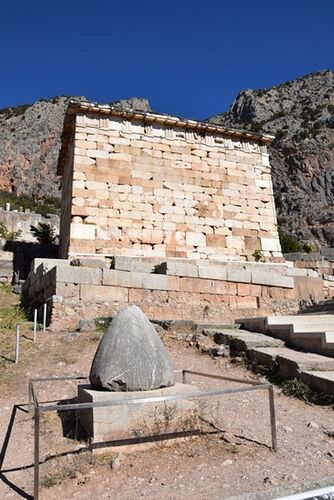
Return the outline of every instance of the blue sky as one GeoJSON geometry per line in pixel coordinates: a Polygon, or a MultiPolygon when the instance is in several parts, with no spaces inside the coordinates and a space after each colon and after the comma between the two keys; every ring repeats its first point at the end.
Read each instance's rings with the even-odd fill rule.
{"type": "Polygon", "coordinates": [[[261,88],[270,86],[326,68],[334,70],[334,0],[141,0],[93,0],[21,1],[13,0],[1,3],[0,58],[0,108],[35,101],[42,97],[47,98],[57,95],[83,95],[92,101],[107,102],[133,96],[147,96],[154,110],[189,117],[201,119],[226,110],[239,91],[246,88],[261,88]]]}

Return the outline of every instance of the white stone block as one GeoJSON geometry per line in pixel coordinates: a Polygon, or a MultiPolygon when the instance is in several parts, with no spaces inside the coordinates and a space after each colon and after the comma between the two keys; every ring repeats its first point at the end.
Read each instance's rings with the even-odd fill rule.
{"type": "Polygon", "coordinates": [[[262,153],[262,161],[264,166],[270,166],[269,158],[269,154],[262,153]]]}
{"type": "Polygon", "coordinates": [[[279,240],[275,238],[267,238],[263,237],[262,239],[261,237],[261,249],[264,251],[270,251],[277,252],[281,252],[281,248],[279,240]]]}
{"type": "Polygon", "coordinates": [[[96,226],[93,224],[85,224],[71,223],[70,233],[71,237],[71,239],[79,239],[94,240],[95,238],[95,230],[96,226]]]}
{"type": "Polygon", "coordinates": [[[186,244],[190,246],[202,246],[202,247],[206,246],[206,237],[205,235],[201,233],[197,233],[187,232],[186,235],[186,244]]]}

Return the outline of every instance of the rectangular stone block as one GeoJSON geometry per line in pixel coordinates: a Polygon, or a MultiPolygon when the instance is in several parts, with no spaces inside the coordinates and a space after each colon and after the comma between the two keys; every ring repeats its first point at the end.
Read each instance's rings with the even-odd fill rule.
{"type": "Polygon", "coordinates": [[[80,284],[80,298],[82,301],[93,302],[119,302],[124,304],[128,303],[128,289],[126,288],[114,286],[96,285],[80,284]]]}
{"type": "Polygon", "coordinates": [[[280,252],[281,250],[281,248],[280,243],[278,238],[270,238],[262,237],[261,240],[261,248],[263,251],[267,251],[280,252]]]}
{"type": "Polygon", "coordinates": [[[201,233],[197,233],[187,232],[186,235],[186,244],[189,246],[198,246],[202,247],[206,246],[206,237],[205,235],[201,233]]]}
{"type": "Polygon", "coordinates": [[[89,224],[71,223],[70,232],[70,237],[74,239],[94,240],[95,238],[95,231],[96,227],[95,224],[89,224]]]}
{"type": "Polygon", "coordinates": [[[102,283],[102,269],[96,268],[86,268],[71,266],[67,267],[56,267],[56,279],[57,283],[64,283],[87,284],[91,284],[93,285],[102,283]]]}
{"type": "Polygon", "coordinates": [[[166,263],[166,274],[168,275],[177,276],[181,276],[198,277],[198,267],[196,262],[189,262],[173,260],[168,260],[166,263]]]}
{"type": "Polygon", "coordinates": [[[230,281],[236,282],[251,283],[251,274],[250,270],[245,267],[247,266],[238,265],[230,263],[227,266],[227,280],[230,281]]]}
{"type": "Polygon", "coordinates": [[[114,269],[126,271],[133,271],[138,272],[151,273],[155,272],[156,267],[160,265],[164,260],[164,259],[157,257],[141,257],[117,256],[113,256],[112,267],[114,269]]]}
{"type": "Polygon", "coordinates": [[[226,263],[222,263],[220,264],[218,263],[214,264],[210,263],[210,265],[205,264],[201,261],[199,261],[198,266],[198,276],[201,278],[212,279],[217,280],[221,280],[225,281],[227,278],[227,272],[226,263]]]}
{"type": "Polygon", "coordinates": [[[80,285],[71,283],[57,283],[55,287],[55,294],[58,296],[65,298],[71,298],[79,300],[80,296],[80,285]]]}
{"type": "Polygon", "coordinates": [[[286,288],[294,288],[294,278],[289,276],[285,276],[277,273],[272,272],[268,272],[265,268],[262,272],[261,270],[252,271],[251,276],[251,282],[254,284],[259,284],[269,286],[279,287],[286,288]]]}
{"type": "MultiPolygon", "coordinates": [[[[168,434],[197,429],[198,405],[197,400],[176,400],[150,403],[146,401],[142,404],[126,404],[114,406],[85,409],[80,412],[80,421],[94,443],[103,442],[111,442],[121,440],[135,440],[141,437],[151,436],[153,441],[161,434],[168,434]],[[168,414],[168,420],[165,419],[168,414]]],[[[97,402],[109,402],[153,397],[170,396],[180,394],[193,394],[198,392],[198,387],[191,385],[178,383],[171,387],[142,392],[116,392],[95,390],[89,385],[78,385],[78,403],[97,402]]]]}

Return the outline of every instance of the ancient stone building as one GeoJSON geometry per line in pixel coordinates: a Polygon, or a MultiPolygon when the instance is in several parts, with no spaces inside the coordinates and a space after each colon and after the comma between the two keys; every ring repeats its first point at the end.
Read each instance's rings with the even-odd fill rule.
{"type": "Polygon", "coordinates": [[[97,254],[106,256],[121,255],[148,257],[178,257],[190,259],[205,259],[251,261],[255,251],[261,251],[267,260],[276,261],[282,258],[278,236],[267,145],[271,142],[272,137],[224,128],[216,125],[159,114],[117,110],[111,107],[85,103],[71,103],[66,114],[62,148],[58,172],[63,178],[63,208],[61,218],[60,257],[97,254]]]}
{"type": "Polygon", "coordinates": [[[192,320],[208,323],[226,323],[240,317],[296,312],[302,303],[321,299],[324,295],[323,281],[317,272],[307,269],[296,269],[282,257],[278,236],[267,146],[273,137],[224,128],[220,126],[158,114],[127,111],[83,102],[70,104],[66,115],[59,164],[63,184],[60,235],[60,260],[35,260],[34,267],[23,288],[24,301],[32,307],[41,307],[46,302],[49,321],[53,329],[76,327],[80,319],[114,315],[127,304],[137,304],[153,320],[192,320]]]}

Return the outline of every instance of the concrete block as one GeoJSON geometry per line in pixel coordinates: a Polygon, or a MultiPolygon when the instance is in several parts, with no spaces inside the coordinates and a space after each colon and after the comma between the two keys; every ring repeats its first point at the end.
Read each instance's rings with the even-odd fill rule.
{"type": "Polygon", "coordinates": [[[96,268],[85,268],[70,266],[68,267],[62,267],[56,268],[56,279],[57,283],[65,283],[88,284],[102,284],[102,269],[96,268]]]}
{"type": "MultiPolygon", "coordinates": [[[[114,406],[85,409],[80,412],[80,419],[81,423],[94,443],[103,442],[109,442],[111,446],[114,441],[125,440],[129,444],[128,440],[135,440],[141,437],[152,437],[152,440],[161,434],[173,434],[197,429],[198,407],[197,400],[180,400],[150,403],[146,401],[141,404],[119,404],[114,406]],[[169,417],[166,426],[166,413],[169,417]]],[[[191,385],[178,383],[171,387],[149,391],[133,392],[116,392],[96,390],[87,385],[78,385],[78,402],[116,402],[141,398],[150,398],[183,394],[191,395],[198,392],[198,387],[191,385]]]]}
{"type": "Polygon", "coordinates": [[[81,284],[80,287],[80,300],[91,302],[113,302],[128,303],[128,288],[123,287],[99,285],[81,284]]]}

